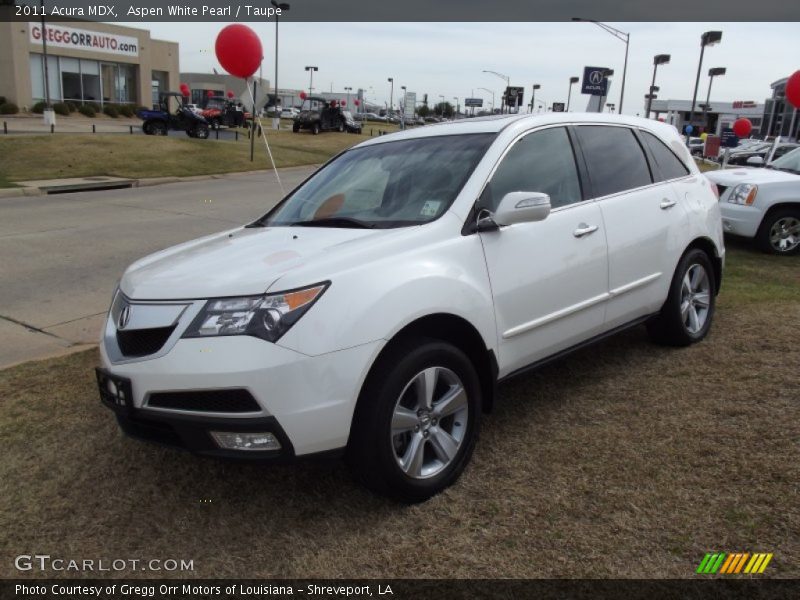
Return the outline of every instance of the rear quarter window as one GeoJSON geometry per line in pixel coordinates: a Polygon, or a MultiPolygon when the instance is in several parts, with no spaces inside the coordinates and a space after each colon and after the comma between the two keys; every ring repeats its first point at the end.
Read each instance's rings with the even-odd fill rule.
{"type": "Polygon", "coordinates": [[[646,131],[640,131],[641,135],[653,158],[656,164],[656,171],[653,176],[658,180],[669,180],[684,177],[690,174],[689,170],[667,146],[659,139],[654,135],[646,131]]]}

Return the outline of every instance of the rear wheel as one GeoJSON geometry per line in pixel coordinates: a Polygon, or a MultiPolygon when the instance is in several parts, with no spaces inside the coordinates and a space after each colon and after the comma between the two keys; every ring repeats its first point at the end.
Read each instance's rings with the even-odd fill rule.
{"type": "Polygon", "coordinates": [[[345,126],[344,124],[340,122],[338,126],[338,132],[342,133],[343,132],[345,131],[345,126]]]}
{"type": "Polygon", "coordinates": [[[769,212],[764,219],[756,235],[756,241],[762,250],[769,253],[781,255],[792,255],[800,252],[800,207],[796,208],[788,207],[769,212]]]}
{"type": "Polygon", "coordinates": [[[194,137],[201,139],[207,139],[209,136],[209,129],[207,125],[203,124],[199,124],[194,127],[194,137]]]}
{"type": "Polygon", "coordinates": [[[716,291],[713,267],[709,256],[701,249],[691,249],[682,258],[673,277],[668,297],[659,314],[647,323],[647,328],[651,338],[657,343],[673,346],[686,346],[701,340],[706,336],[710,328],[715,308],[716,291]]]}
{"type": "Polygon", "coordinates": [[[312,134],[316,135],[320,133],[320,126],[318,123],[314,123],[312,126],[312,134]]]}
{"type": "Polygon", "coordinates": [[[478,378],[472,363],[462,351],[448,343],[430,339],[418,339],[399,344],[383,356],[373,369],[361,395],[354,419],[347,456],[347,461],[357,478],[373,491],[407,502],[423,502],[455,482],[469,461],[477,439],[481,407],[481,393],[478,378]]]}
{"type": "Polygon", "coordinates": [[[150,135],[165,136],[167,135],[167,129],[166,125],[162,122],[158,121],[154,121],[149,124],[148,129],[150,135]]]}
{"type": "Polygon", "coordinates": [[[297,134],[300,130],[300,126],[299,125],[295,123],[292,127],[292,131],[297,134]]]}

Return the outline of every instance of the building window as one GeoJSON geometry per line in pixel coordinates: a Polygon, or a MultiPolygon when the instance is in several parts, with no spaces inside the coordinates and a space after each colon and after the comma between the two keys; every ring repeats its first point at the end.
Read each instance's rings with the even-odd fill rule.
{"type": "MultiPolygon", "coordinates": [[[[91,102],[102,103],[136,103],[136,69],[134,65],[111,63],[101,63],[97,61],[48,55],[49,90],[51,101],[70,101],[78,103],[91,102]]],[[[29,57],[32,93],[33,99],[37,101],[45,98],[43,55],[32,52],[29,57]]]]}

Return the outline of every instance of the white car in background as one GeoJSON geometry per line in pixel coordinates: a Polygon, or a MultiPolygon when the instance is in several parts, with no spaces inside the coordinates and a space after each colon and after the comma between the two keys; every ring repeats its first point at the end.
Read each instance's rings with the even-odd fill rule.
{"type": "Polygon", "coordinates": [[[774,254],[789,255],[800,253],[800,149],[796,149],[765,166],[767,168],[733,168],[708,172],[706,176],[717,185],[720,193],[720,208],[724,232],[754,239],[761,249],[774,254]]]}
{"type": "Polygon", "coordinates": [[[497,383],[626,328],[645,323],[654,342],[681,347],[702,340],[710,329],[725,256],[716,188],[702,176],[674,127],[649,120],[606,114],[552,113],[469,119],[372,138],[336,156],[254,223],[173,247],[137,261],[126,270],[114,295],[100,346],[103,367],[96,371],[100,395],[127,434],[215,456],[276,461],[329,453],[343,453],[357,478],[374,490],[411,502],[422,501],[453,483],[466,466],[477,441],[481,415],[492,408],[497,383]]]}

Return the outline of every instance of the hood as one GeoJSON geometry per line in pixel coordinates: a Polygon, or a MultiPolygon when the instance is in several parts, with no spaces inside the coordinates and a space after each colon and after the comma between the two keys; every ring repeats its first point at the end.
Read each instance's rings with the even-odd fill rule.
{"type": "Polygon", "coordinates": [[[150,255],[132,264],[126,271],[120,283],[120,288],[129,298],[140,300],[194,299],[233,296],[255,295],[263,293],[284,274],[300,269],[316,258],[327,257],[333,254],[352,254],[341,250],[348,248],[365,253],[374,241],[391,236],[394,230],[376,230],[333,228],[278,227],[270,228],[253,227],[230,230],[188,242],[150,255]]]}
{"type": "Polygon", "coordinates": [[[757,184],[782,183],[791,182],[800,183],[800,176],[789,172],[766,168],[732,168],[706,172],[705,175],[714,183],[728,187],[743,183],[757,184]]]}

